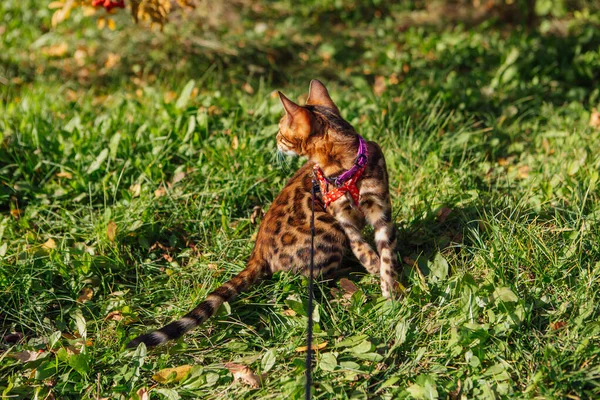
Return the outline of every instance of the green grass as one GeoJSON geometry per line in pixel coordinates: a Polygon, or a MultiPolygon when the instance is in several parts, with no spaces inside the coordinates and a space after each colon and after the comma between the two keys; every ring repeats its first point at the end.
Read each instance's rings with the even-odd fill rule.
{"type": "Polygon", "coordinates": [[[305,354],[296,351],[306,338],[306,279],[283,273],[245,293],[213,319],[175,344],[151,350],[124,351],[124,345],[134,336],[179,317],[221,283],[244,268],[259,221],[252,222],[254,206],[266,209],[302,160],[276,161],[275,135],[281,111],[274,89],[301,100],[312,77],[325,81],[343,114],[362,135],[381,144],[387,160],[406,294],[395,303],[381,300],[378,282],[348,259],[349,277],[359,291],[346,296],[337,281],[318,284],[316,341],[328,343],[315,359],[315,398],[595,398],[600,396],[600,130],[589,126],[590,114],[600,99],[599,10],[542,19],[538,28],[527,30],[491,19],[478,26],[442,24],[397,26],[418,4],[406,6],[356,2],[354,9],[323,0],[304,5],[261,3],[260,11],[239,2],[214,11],[223,24],[210,24],[200,10],[194,22],[169,25],[163,34],[132,26],[124,15],[119,17],[119,32],[97,31],[93,19],[78,17],[49,31],[50,12],[26,1],[7,1],[0,8],[0,133],[0,334],[21,333],[23,340],[0,342],[0,388],[3,398],[134,398],[140,388],[151,388],[151,398],[302,398],[305,354]],[[235,381],[224,365],[228,361],[243,364],[265,377],[259,390],[235,381]],[[181,382],[157,383],[150,378],[161,369],[192,364],[191,374],[181,382]],[[68,49],[61,57],[48,56],[44,49],[66,42],[68,49]],[[36,351],[39,359],[23,362],[13,355],[36,351]],[[122,57],[113,67],[104,64],[111,51],[122,57]],[[195,46],[193,38],[215,41],[211,47],[195,46]],[[568,33],[558,34],[550,25],[559,21],[568,33]],[[385,90],[374,94],[374,82],[386,82],[385,90]],[[266,32],[257,34],[257,22],[266,24],[266,32]],[[370,12],[380,6],[381,18],[370,12]]]}

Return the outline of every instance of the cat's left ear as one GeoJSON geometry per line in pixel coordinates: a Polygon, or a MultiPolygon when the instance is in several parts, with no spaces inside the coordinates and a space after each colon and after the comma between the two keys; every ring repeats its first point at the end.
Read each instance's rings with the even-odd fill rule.
{"type": "Polygon", "coordinates": [[[306,102],[307,105],[314,105],[327,107],[331,109],[339,115],[340,114],[339,110],[331,98],[325,86],[319,80],[313,79],[310,84],[309,92],[309,96],[306,102]]]}

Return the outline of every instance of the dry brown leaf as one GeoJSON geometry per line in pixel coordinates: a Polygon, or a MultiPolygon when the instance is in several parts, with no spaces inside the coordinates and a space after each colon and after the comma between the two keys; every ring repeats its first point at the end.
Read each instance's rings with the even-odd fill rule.
{"type": "Polygon", "coordinates": [[[15,219],[19,220],[22,214],[22,210],[18,209],[19,208],[15,208],[10,210],[10,213],[15,219]]]}
{"type": "Polygon", "coordinates": [[[148,400],[150,399],[149,392],[147,388],[143,387],[144,388],[140,388],[136,393],[137,395],[140,400],[148,400]]]}
{"type": "Polygon", "coordinates": [[[386,86],[385,77],[381,76],[376,76],[373,88],[373,91],[376,96],[381,96],[385,90],[386,86]]]}
{"type": "Polygon", "coordinates": [[[42,244],[42,248],[46,250],[50,250],[58,248],[57,247],[56,242],[51,238],[49,238],[46,242],[42,244]]]}
{"type": "Polygon", "coordinates": [[[159,371],[152,376],[153,380],[159,383],[163,383],[179,382],[186,378],[190,371],[192,367],[191,365],[183,365],[177,367],[171,368],[167,368],[159,371]]]}
{"type": "Polygon", "coordinates": [[[254,94],[254,90],[250,84],[246,83],[244,83],[244,85],[242,87],[243,90],[249,94],[254,94]]]}
{"type": "Polygon", "coordinates": [[[166,261],[170,263],[171,261],[172,263],[173,259],[169,254],[163,254],[162,256],[166,261]]]}
{"type": "Polygon", "coordinates": [[[519,166],[517,170],[517,178],[522,179],[528,178],[530,169],[528,165],[521,165],[523,166],[519,166]]]}
{"type": "Polygon", "coordinates": [[[166,194],[166,190],[163,185],[161,187],[155,190],[154,193],[156,198],[164,196],[166,194]]]}
{"type": "Polygon", "coordinates": [[[115,222],[111,220],[112,221],[109,221],[107,228],[107,236],[109,240],[109,241],[114,242],[115,238],[116,238],[117,226],[115,222]]]}
{"type": "Polygon", "coordinates": [[[72,173],[68,172],[60,172],[55,175],[60,178],[72,179],[72,173]]]}
{"type": "Polygon", "coordinates": [[[120,321],[124,318],[121,312],[119,311],[111,311],[105,318],[105,320],[109,320],[120,321]]]}
{"type": "Polygon", "coordinates": [[[600,129],[600,112],[595,108],[593,108],[590,117],[589,126],[596,129],[600,129]]]}
{"type": "Polygon", "coordinates": [[[233,136],[232,140],[232,144],[231,145],[232,149],[237,150],[239,147],[239,140],[237,136],[233,136]]]}
{"type": "Polygon", "coordinates": [[[557,330],[562,328],[566,326],[567,324],[567,322],[565,321],[558,321],[550,323],[550,326],[552,330],[557,330]]]}
{"type": "Polygon", "coordinates": [[[250,220],[252,224],[255,224],[258,218],[259,219],[263,214],[263,212],[262,207],[258,206],[253,207],[253,211],[250,217],[250,220]]]}
{"type": "MultiPolygon", "coordinates": [[[[326,347],[326,345],[329,343],[326,341],[323,342],[318,344],[313,344],[312,346],[312,350],[321,350],[326,347]]],[[[307,346],[300,346],[302,347],[298,347],[294,350],[297,352],[305,352],[309,349],[308,348],[307,346]]]]}
{"type": "Polygon", "coordinates": [[[94,293],[92,289],[88,287],[84,287],[81,291],[79,295],[77,300],[82,303],[84,303],[92,299],[94,293]]]}
{"type": "Polygon", "coordinates": [[[403,259],[404,263],[405,263],[409,266],[413,266],[416,262],[415,260],[408,256],[404,256],[403,259]]]}
{"type": "Polygon", "coordinates": [[[137,183],[130,186],[129,191],[131,195],[133,198],[138,197],[140,196],[141,190],[141,185],[138,183],[137,183]]]}
{"type": "Polygon", "coordinates": [[[176,172],[172,179],[171,183],[173,184],[177,183],[181,181],[185,178],[186,174],[184,171],[176,172]]]}
{"type": "Polygon", "coordinates": [[[346,292],[344,293],[351,295],[357,291],[358,289],[354,283],[348,279],[347,278],[344,278],[340,279],[340,284],[341,288],[346,292]]]}
{"type": "Polygon", "coordinates": [[[284,309],[282,313],[287,316],[294,316],[298,314],[293,310],[291,309],[284,309]]]}
{"type": "Polygon", "coordinates": [[[66,54],[68,50],[68,46],[66,42],[63,42],[58,44],[46,47],[45,47],[41,49],[42,53],[50,57],[62,57],[66,54]]]}
{"type": "Polygon", "coordinates": [[[230,363],[226,363],[225,366],[233,375],[235,380],[240,380],[252,387],[256,388],[260,387],[260,379],[251,369],[246,366],[240,364],[230,363]]]}
{"type": "Polygon", "coordinates": [[[26,350],[24,351],[7,354],[9,355],[7,356],[18,360],[24,363],[32,361],[34,361],[44,352],[40,352],[34,351],[26,350]]]}
{"type": "Polygon", "coordinates": [[[166,104],[170,103],[175,100],[178,96],[179,95],[175,92],[173,91],[169,91],[164,94],[164,101],[166,104]]]}
{"type": "Polygon", "coordinates": [[[439,223],[444,223],[452,211],[453,210],[447,207],[441,207],[437,213],[437,219],[439,223]]]}

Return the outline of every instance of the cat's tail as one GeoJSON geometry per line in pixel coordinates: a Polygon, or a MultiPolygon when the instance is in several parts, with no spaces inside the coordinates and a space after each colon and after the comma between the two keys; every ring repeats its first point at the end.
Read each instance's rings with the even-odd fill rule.
{"type": "Polygon", "coordinates": [[[138,344],[143,342],[148,347],[155,346],[178,338],[187,332],[195,328],[204,322],[213,315],[223,303],[231,300],[236,296],[267,275],[266,265],[262,263],[251,260],[245,269],[208,295],[206,299],[183,317],[153,332],[141,335],[130,341],[126,346],[128,348],[136,348],[138,344]]]}

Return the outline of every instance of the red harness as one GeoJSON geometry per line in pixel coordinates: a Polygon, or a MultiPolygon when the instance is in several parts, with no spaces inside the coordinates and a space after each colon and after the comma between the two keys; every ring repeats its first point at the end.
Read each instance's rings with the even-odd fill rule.
{"type": "Polygon", "coordinates": [[[315,176],[319,182],[322,194],[322,199],[325,209],[331,203],[335,201],[349,192],[356,206],[360,211],[359,201],[360,197],[359,191],[356,185],[366,168],[368,156],[367,144],[360,135],[358,136],[359,142],[357,156],[353,167],[339,175],[337,178],[327,178],[321,168],[317,165],[313,166],[315,176]],[[335,187],[331,190],[328,189],[331,183],[335,187]]]}
{"type": "Polygon", "coordinates": [[[357,208],[360,210],[359,201],[360,195],[356,184],[364,172],[366,166],[359,168],[350,179],[345,182],[339,187],[335,187],[331,190],[329,190],[329,183],[326,179],[322,170],[317,164],[313,168],[316,176],[320,184],[321,188],[325,188],[328,192],[322,192],[322,199],[324,204],[324,208],[328,207],[330,203],[334,202],[348,192],[351,196],[357,208]]]}

